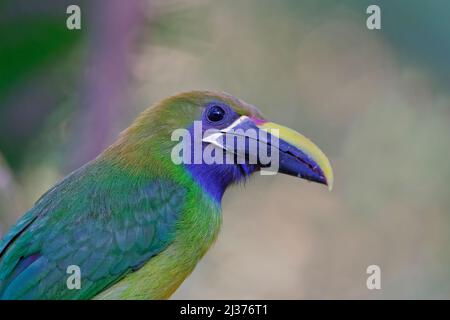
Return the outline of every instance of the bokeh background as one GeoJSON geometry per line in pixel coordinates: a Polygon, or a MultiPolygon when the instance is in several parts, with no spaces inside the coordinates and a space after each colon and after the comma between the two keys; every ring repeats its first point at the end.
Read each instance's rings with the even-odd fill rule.
{"type": "Polygon", "coordinates": [[[403,298],[450,298],[450,37],[450,2],[445,0],[413,1],[320,0],[290,1],[248,0],[244,1],[170,0],[50,1],[1,0],[0,5],[0,235],[4,233],[39,196],[65,175],[91,159],[115,139],[139,112],[163,97],[188,89],[205,89],[226,91],[259,107],[268,118],[296,129],[314,140],[329,156],[335,171],[335,189],[330,193],[321,186],[282,175],[271,177],[257,175],[244,186],[236,186],[227,191],[223,203],[223,228],[217,242],[194,272],[175,294],[174,298],[352,299],[403,298]],[[82,30],[72,31],[66,29],[66,9],[69,4],[79,4],[82,12],[82,30]],[[382,30],[366,29],[366,7],[371,4],[381,5],[382,30]],[[381,290],[367,290],[366,285],[366,267],[372,264],[381,266],[381,290]]]}

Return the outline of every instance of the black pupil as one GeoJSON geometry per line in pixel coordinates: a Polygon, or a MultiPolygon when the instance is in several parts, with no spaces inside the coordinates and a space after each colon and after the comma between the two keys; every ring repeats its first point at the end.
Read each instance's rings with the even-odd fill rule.
{"type": "Polygon", "coordinates": [[[225,112],[223,108],[219,106],[215,105],[208,110],[208,112],[207,116],[209,120],[215,122],[220,121],[224,118],[225,112]]]}

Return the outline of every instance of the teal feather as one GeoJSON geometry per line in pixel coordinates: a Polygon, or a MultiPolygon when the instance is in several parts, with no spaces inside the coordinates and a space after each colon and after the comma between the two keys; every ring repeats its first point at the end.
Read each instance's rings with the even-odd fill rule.
{"type": "Polygon", "coordinates": [[[153,178],[136,180],[132,175],[104,163],[100,165],[95,162],[73,173],[42,197],[33,209],[24,216],[5,238],[1,245],[0,299],[60,299],[91,298],[128,273],[137,268],[149,259],[166,248],[172,239],[176,220],[182,209],[186,191],[176,183],[166,178],[153,178]],[[66,270],[69,265],[78,265],[82,273],[82,288],[78,290],[67,290],[66,283],[67,275],[66,270]],[[24,259],[37,254],[37,259],[23,269],[22,263],[24,259]],[[115,179],[108,184],[97,184],[97,180],[108,181],[111,176],[115,179]],[[77,197],[73,197],[73,189],[78,191],[77,197]],[[166,199],[161,199],[162,192],[166,199]]]}

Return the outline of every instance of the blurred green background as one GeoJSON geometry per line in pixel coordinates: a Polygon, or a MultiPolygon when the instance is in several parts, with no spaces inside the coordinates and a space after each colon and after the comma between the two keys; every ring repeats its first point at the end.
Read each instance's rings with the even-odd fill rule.
{"type": "Polygon", "coordinates": [[[251,0],[244,1],[172,0],[49,1],[1,0],[0,5],[0,236],[51,186],[71,171],[94,157],[126,127],[138,113],[161,98],[184,90],[203,89],[225,91],[259,107],[268,118],[296,129],[314,140],[330,158],[335,172],[335,189],[330,193],[320,186],[282,175],[271,177],[257,175],[244,186],[235,186],[225,194],[223,205],[224,224],[219,239],[194,272],[175,294],[173,298],[285,298],[289,299],[316,298],[450,298],[450,142],[450,2],[445,0],[420,1],[328,0],[287,1],[251,0]],[[82,30],[66,29],[66,9],[69,4],[79,4],[82,14],[82,30]],[[381,266],[381,290],[367,290],[366,285],[366,267],[372,264],[381,266]],[[381,7],[382,30],[368,30],[366,9],[372,3],[381,7]]]}

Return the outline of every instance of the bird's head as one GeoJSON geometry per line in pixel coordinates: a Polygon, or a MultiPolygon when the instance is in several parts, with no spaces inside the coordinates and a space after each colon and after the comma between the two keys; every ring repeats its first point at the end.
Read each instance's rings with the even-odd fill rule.
{"type": "Polygon", "coordinates": [[[205,91],[192,91],[173,96],[161,101],[141,114],[131,127],[124,132],[121,139],[126,141],[127,149],[139,150],[140,154],[153,159],[158,158],[171,164],[184,167],[197,182],[216,199],[220,200],[227,186],[241,180],[258,171],[287,174],[326,185],[331,190],[333,183],[333,173],[329,161],[322,151],[306,137],[293,130],[265,119],[257,108],[228,94],[205,91]]]}

